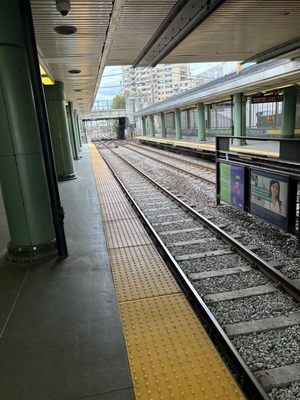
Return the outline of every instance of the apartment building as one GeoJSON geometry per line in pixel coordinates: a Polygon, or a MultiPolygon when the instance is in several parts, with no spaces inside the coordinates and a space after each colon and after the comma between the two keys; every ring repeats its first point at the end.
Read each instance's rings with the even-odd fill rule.
{"type": "Polygon", "coordinates": [[[172,96],[189,89],[199,84],[197,79],[191,78],[189,64],[161,64],[154,68],[137,68],[135,69],[129,66],[123,67],[123,79],[124,91],[126,98],[134,98],[136,107],[139,109],[172,96]]]}

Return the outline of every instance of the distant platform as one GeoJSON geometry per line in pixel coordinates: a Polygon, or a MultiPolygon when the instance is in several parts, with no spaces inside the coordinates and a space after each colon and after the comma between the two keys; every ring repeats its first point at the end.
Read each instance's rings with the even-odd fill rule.
{"type": "MultiPolygon", "coordinates": [[[[134,140],[138,140],[142,142],[149,142],[158,143],[180,147],[195,149],[213,153],[215,152],[215,142],[214,138],[210,138],[206,141],[199,142],[197,137],[193,136],[186,136],[181,139],[169,138],[154,137],[142,136],[136,136],[134,140]]],[[[279,158],[279,143],[275,141],[255,141],[251,140],[245,145],[240,146],[235,144],[230,146],[230,150],[235,152],[253,154],[270,157],[279,158]]]]}

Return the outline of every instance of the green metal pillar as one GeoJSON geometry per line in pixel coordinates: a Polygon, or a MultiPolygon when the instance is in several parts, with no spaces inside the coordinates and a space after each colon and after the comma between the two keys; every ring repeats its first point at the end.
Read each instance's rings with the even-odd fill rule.
{"type": "Polygon", "coordinates": [[[55,85],[48,85],[44,87],[51,134],[51,138],[54,155],[57,176],[58,180],[67,180],[76,178],[72,153],[66,112],[64,102],[64,86],[62,82],[55,82],[55,85]]]}
{"type": "Polygon", "coordinates": [[[142,136],[146,136],[147,132],[146,127],[146,117],[143,116],[142,119],[142,136]]]}
{"type": "Polygon", "coordinates": [[[197,109],[198,127],[198,137],[199,141],[206,141],[205,121],[205,107],[203,103],[198,103],[197,105],[197,109]]]}
{"type": "Polygon", "coordinates": [[[79,155],[80,147],[79,132],[77,122],[77,114],[75,109],[73,109],[73,122],[74,126],[75,138],[77,147],[77,151],[79,155]]]}
{"type": "Polygon", "coordinates": [[[187,130],[190,130],[191,128],[191,111],[189,108],[187,111],[186,109],[187,124],[187,130]]]}
{"type": "Polygon", "coordinates": [[[74,112],[73,107],[73,103],[69,101],[68,103],[67,110],[67,114],[69,121],[69,125],[71,128],[73,142],[74,148],[74,159],[77,160],[80,158],[79,153],[79,143],[77,131],[75,123],[74,112]]]}
{"type": "Polygon", "coordinates": [[[79,158],[77,151],[75,136],[73,124],[72,119],[72,114],[70,106],[70,102],[68,102],[68,103],[66,106],[66,110],[68,125],[69,129],[70,139],[73,157],[73,159],[78,160],[79,158]]]}
{"type": "Polygon", "coordinates": [[[176,109],[175,112],[175,125],[176,139],[182,139],[181,122],[181,113],[180,109],[176,109]]]}
{"type": "Polygon", "coordinates": [[[172,125],[175,132],[176,127],[175,116],[175,112],[173,112],[172,115],[172,125]]]}
{"type": "Polygon", "coordinates": [[[207,129],[208,131],[211,127],[211,119],[210,106],[208,103],[206,106],[207,123],[207,129]]]}
{"type": "Polygon", "coordinates": [[[12,0],[1,3],[0,24],[0,124],[0,179],[10,236],[11,241],[8,245],[8,258],[15,261],[33,261],[56,254],[55,234],[46,175],[38,125],[25,46],[23,38],[22,18],[18,0],[12,0]]]}
{"type": "Polygon", "coordinates": [[[77,113],[75,111],[75,121],[78,133],[79,144],[80,148],[82,147],[81,134],[79,121],[79,117],[77,113]]]}
{"type": "Polygon", "coordinates": [[[165,138],[167,133],[166,130],[165,119],[165,115],[162,111],[160,114],[161,130],[162,139],[163,138],[165,138]]]}
{"type": "Polygon", "coordinates": [[[281,133],[283,137],[294,137],[295,123],[296,110],[297,98],[297,86],[292,86],[284,89],[283,92],[282,118],[281,133]]]}
{"type": "Polygon", "coordinates": [[[155,137],[155,130],[154,119],[154,115],[150,115],[149,117],[150,127],[150,133],[151,137],[155,137]]]}
{"type": "MultiPolygon", "coordinates": [[[[246,136],[246,97],[241,93],[237,93],[233,95],[234,111],[234,136],[246,136]]],[[[243,140],[244,141],[237,142],[236,144],[240,143],[241,145],[247,143],[243,140]]]]}

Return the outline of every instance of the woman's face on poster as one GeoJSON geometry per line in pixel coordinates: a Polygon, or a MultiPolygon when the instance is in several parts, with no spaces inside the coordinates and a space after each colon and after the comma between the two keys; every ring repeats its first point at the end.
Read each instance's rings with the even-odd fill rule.
{"type": "Polygon", "coordinates": [[[274,182],[271,186],[271,190],[272,198],[277,199],[278,199],[279,195],[279,184],[278,182],[274,182]]]}

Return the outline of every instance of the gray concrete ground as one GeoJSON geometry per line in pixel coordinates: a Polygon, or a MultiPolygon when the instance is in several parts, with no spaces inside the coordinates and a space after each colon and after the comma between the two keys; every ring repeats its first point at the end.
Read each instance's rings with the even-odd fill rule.
{"type": "Polygon", "coordinates": [[[123,334],[121,327],[103,231],[97,195],[87,145],[82,150],[82,159],[76,162],[77,180],[60,183],[61,198],[66,214],[65,224],[70,257],[60,262],[54,260],[37,264],[22,264],[10,263],[4,258],[5,249],[9,236],[2,201],[0,197],[0,381],[0,400],[128,400],[134,398],[123,334]]]}

